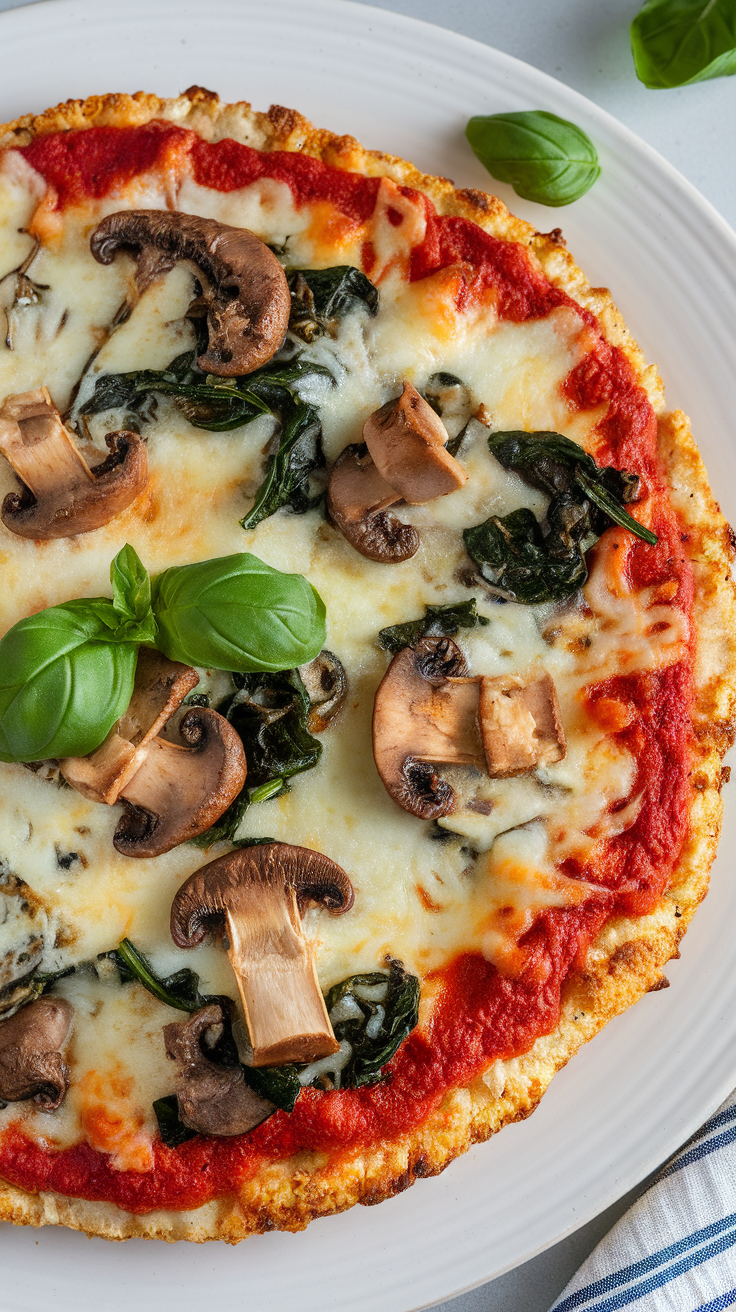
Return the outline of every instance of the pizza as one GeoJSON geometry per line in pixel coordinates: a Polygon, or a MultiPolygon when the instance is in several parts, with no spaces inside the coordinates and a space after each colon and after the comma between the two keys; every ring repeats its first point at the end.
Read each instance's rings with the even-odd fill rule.
{"type": "Polygon", "coordinates": [[[390,1197],[534,1108],[556,1071],[611,1018],[665,981],[663,973],[706,889],[719,829],[723,755],[733,736],[735,635],[730,532],[713,498],[684,414],[667,410],[657,370],[647,365],[605,290],[590,287],[556,231],[542,235],[485,192],[461,190],[275,106],[266,115],[194,87],[175,100],[119,95],[72,102],[7,126],[0,136],[0,306],[6,319],[0,369],[3,588],[0,597],[0,1218],[26,1224],[62,1224],[108,1238],[237,1239],[390,1197]]]}

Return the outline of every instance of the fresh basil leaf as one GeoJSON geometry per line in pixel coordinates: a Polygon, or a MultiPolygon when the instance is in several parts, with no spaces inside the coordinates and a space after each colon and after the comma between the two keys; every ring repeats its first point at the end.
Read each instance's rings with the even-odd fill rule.
{"type": "Polygon", "coordinates": [[[176,1095],[169,1095],[153,1101],[153,1108],[157,1121],[161,1140],[167,1147],[175,1148],[195,1137],[198,1133],[184,1125],[179,1116],[178,1101],[176,1095]]]}
{"type": "Polygon", "coordinates": [[[323,648],[325,636],[325,606],[317,592],[302,575],[282,573],[245,552],[196,564],[170,568],[153,580],[153,609],[159,628],[156,644],[169,658],[197,666],[247,673],[260,670],[275,672],[308,662],[323,648]]]}
{"type": "Polygon", "coordinates": [[[120,640],[123,626],[128,637],[142,643],[154,644],[157,628],[151,607],[151,586],[150,577],[131,544],[126,544],[114,559],[111,565],[110,575],[113,592],[113,609],[120,618],[121,622],[115,632],[116,639],[120,640]]]}
{"type": "Polygon", "coordinates": [[[460,628],[470,628],[488,625],[489,619],[477,613],[476,600],[472,598],[467,601],[440,606],[425,606],[425,617],[381,629],[378,635],[378,645],[385,650],[396,653],[405,647],[414,645],[423,636],[454,636],[460,628]]]}
{"type": "Polygon", "coordinates": [[[511,184],[520,197],[551,206],[562,206],[577,200],[591,188],[601,172],[596,148],[585,132],[574,124],[546,111],[521,111],[470,118],[466,130],[466,136],[475,154],[494,178],[511,184]]]}
{"type": "Polygon", "coordinates": [[[311,496],[309,485],[311,476],[317,468],[324,468],[325,462],[321,442],[321,426],[317,412],[312,406],[299,401],[294,406],[281,432],[278,449],[269,459],[264,480],[258,491],[252,508],[240,522],[243,529],[251,529],[281,508],[287,506],[295,513],[303,513],[315,507],[323,497],[323,491],[311,496]]]}
{"type": "Polygon", "coordinates": [[[112,641],[121,621],[109,599],[75,600],[40,612],[18,622],[0,641],[0,760],[29,761],[85,755],[97,748],[128,706],[132,694],[137,658],[137,645],[123,636],[121,641],[112,641]]]}
{"type": "Polygon", "coordinates": [[[242,1064],[242,1069],[246,1083],[260,1096],[286,1112],[291,1114],[302,1088],[295,1065],[257,1068],[242,1064]]]}
{"type": "Polygon", "coordinates": [[[219,999],[199,993],[199,976],[186,966],[167,978],[158,976],[145,956],[128,938],[123,938],[115,950],[101,955],[113,960],[118,969],[122,982],[134,980],[140,983],[155,997],[172,1008],[192,1013],[219,999]]]}
{"type": "Polygon", "coordinates": [[[326,998],[326,1006],[332,1020],[335,1035],[339,1042],[347,1041],[353,1049],[348,1063],[337,1074],[336,1087],[360,1087],[380,1080],[385,1066],[393,1057],[401,1044],[418,1023],[420,984],[418,978],[407,972],[399,962],[391,961],[390,973],[376,972],[352,976],[331,989],[326,998]]]}
{"type": "Polygon", "coordinates": [[[298,269],[286,270],[292,301],[289,327],[294,334],[309,343],[324,333],[334,334],[337,320],[357,308],[364,307],[372,317],[377,314],[379,302],[378,290],[362,271],[352,266],[336,266],[322,270],[298,269]]]}
{"type": "Polygon", "coordinates": [[[649,89],[663,89],[688,85],[699,81],[736,74],[736,7],[731,0],[648,0],[633,21],[630,30],[631,44],[637,76],[649,89]]]}

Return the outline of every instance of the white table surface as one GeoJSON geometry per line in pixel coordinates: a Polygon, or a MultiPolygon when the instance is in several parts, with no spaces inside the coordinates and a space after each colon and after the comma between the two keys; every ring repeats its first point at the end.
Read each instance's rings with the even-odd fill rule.
{"type": "MultiPolygon", "coordinates": [[[[606,109],[645,140],[685,175],[732,225],[736,227],[736,154],[732,128],[736,120],[736,78],[723,78],[672,91],[649,91],[636,80],[629,47],[628,26],[640,6],[639,0],[450,0],[371,0],[376,6],[437,24],[500,49],[552,75],[606,109]]],[[[585,1226],[531,1261],[471,1292],[437,1306],[436,1312],[546,1312],[579,1264],[643,1188],[643,1184],[585,1226]]],[[[0,0],[0,11],[17,7],[13,0],[0,0]]]]}

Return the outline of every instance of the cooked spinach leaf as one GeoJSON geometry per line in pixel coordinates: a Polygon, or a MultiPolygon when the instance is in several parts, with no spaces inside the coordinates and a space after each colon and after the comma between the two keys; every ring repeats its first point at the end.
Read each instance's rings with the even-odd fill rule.
{"type": "Polygon", "coordinates": [[[255,1068],[242,1064],[245,1081],[257,1094],[288,1113],[292,1112],[302,1087],[295,1066],[290,1064],[280,1066],[255,1068]]]}
{"type": "Polygon", "coordinates": [[[274,361],[243,378],[225,379],[202,373],[197,364],[197,351],[189,351],[178,355],[163,371],[144,370],[114,375],[103,375],[97,380],[93,394],[79,409],[80,416],[87,416],[122,407],[146,422],[152,418],[155,394],[172,396],[177,406],[193,426],[211,431],[227,431],[249,423],[260,414],[277,412],[293,403],[292,389],[301,380],[318,374],[335,381],[327,367],[296,358],[287,362],[274,361]]]}
{"type": "Polygon", "coordinates": [[[489,619],[477,613],[475,598],[466,601],[440,606],[425,606],[425,617],[381,629],[378,635],[378,645],[385,650],[395,653],[407,646],[411,646],[420,638],[426,636],[454,636],[460,628],[471,628],[488,625],[489,619]]]}
{"type": "Polygon", "coordinates": [[[337,320],[362,305],[373,317],[378,311],[379,291],[363,272],[352,266],[335,266],[323,270],[292,269],[286,270],[292,301],[289,327],[294,334],[309,343],[324,333],[334,336],[337,320]]]}
{"type": "Polygon", "coordinates": [[[115,950],[99,955],[113,961],[117,967],[122,983],[136,980],[161,1001],[170,1007],[192,1013],[213,1002],[219,1002],[219,998],[199,993],[199,975],[188,968],[184,968],[167,977],[158,976],[145,956],[128,938],[123,938],[115,950]]]}
{"type": "Polygon", "coordinates": [[[250,789],[277,779],[285,779],[314,767],[320,759],[323,746],[307,730],[310,702],[298,672],[294,670],[275,674],[238,675],[236,681],[240,686],[223,713],[243,739],[248,767],[248,785],[250,789]]]}
{"type": "Polygon", "coordinates": [[[184,1125],[179,1116],[177,1095],[169,1095],[153,1101],[153,1109],[157,1119],[160,1136],[163,1143],[168,1147],[177,1147],[196,1136],[197,1132],[184,1125]]]}
{"type": "Polygon", "coordinates": [[[238,690],[216,708],[233,724],[243,741],[248,769],[245,787],[216,823],[192,841],[195,845],[206,848],[218,841],[233,840],[249,804],[267,800],[286,791],[285,781],[292,776],[314,767],[321,757],[322,745],[307,729],[311,703],[298,672],[295,668],[275,674],[262,673],[233,675],[238,690]],[[276,787],[266,795],[260,790],[272,783],[276,787]]]}
{"type": "Polygon", "coordinates": [[[381,972],[355,975],[334,986],[325,998],[337,1041],[349,1043],[353,1051],[349,1061],[335,1076],[336,1087],[359,1087],[381,1080],[383,1068],[395,1054],[401,1043],[417,1025],[420,990],[419,980],[405,970],[399,961],[391,961],[389,973],[381,972]]]}
{"type": "Polygon", "coordinates": [[[269,458],[264,479],[257,493],[253,506],[240,522],[243,529],[251,529],[281,508],[287,506],[295,513],[303,513],[315,507],[324,496],[324,488],[312,493],[309,483],[315,471],[326,466],[321,441],[321,426],[316,408],[300,400],[290,407],[291,412],[283,423],[277,449],[269,458]]]}
{"type": "Polygon", "coordinates": [[[630,517],[623,504],[638,497],[639,477],[598,464],[577,444],[557,433],[497,432],[488,438],[489,450],[505,468],[514,470],[529,484],[551,496],[544,527],[529,509],[521,509],[503,517],[495,516],[463,532],[468,553],[480,568],[481,575],[508,598],[529,604],[563,599],[576,591],[587,579],[585,554],[611,523],[617,523],[653,546],[658,541],[655,534],[630,517]]]}

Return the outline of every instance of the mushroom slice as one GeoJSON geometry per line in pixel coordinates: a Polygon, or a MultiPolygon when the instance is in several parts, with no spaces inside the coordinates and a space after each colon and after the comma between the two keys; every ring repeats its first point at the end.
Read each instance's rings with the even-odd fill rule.
{"type": "Polygon", "coordinates": [[[357,551],[369,559],[382,563],[399,563],[412,557],[419,548],[420,538],[416,529],[403,523],[387,508],[401,499],[401,495],[388,485],[379,473],[371,457],[357,444],[345,448],[335,463],[331,472],[327,493],[327,508],[330,519],[357,551]]]}
{"type": "Polygon", "coordinates": [[[556,690],[549,674],[527,684],[518,676],[485,677],[480,680],[479,718],[489,774],[493,777],[513,776],[563,759],[566,753],[566,742],[556,690]]]}
{"type": "Polygon", "coordinates": [[[449,813],[454,805],[454,792],[429,766],[429,762],[484,765],[484,756],[478,723],[478,689],[476,680],[466,678],[468,671],[465,659],[456,644],[449,638],[425,637],[412,646],[401,650],[393,659],[376,693],[373,717],[373,751],[377,770],[388,792],[402,808],[423,819],[434,819],[449,813]]]}
{"type": "Polygon", "coordinates": [[[180,948],[192,948],[202,941],[207,930],[225,927],[228,954],[235,973],[256,1067],[289,1062],[310,1062],[339,1050],[316,976],[314,955],[302,931],[301,910],[308,901],[317,902],[334,912],[347,912],[353,903],[353,889],[346,872],[321,853],[288,844],[271,843],[231,852],[193,873],[180,888],[171,907],[171,935],[180,948]]]}
{"type": "Polygon", "coordinates": [[[65,758],[60,761],[61,773],[70,785],[90,800],[111,804],[116,802],[122,790],[143,763],[150,740],[156,736],[186,696],[200,681],[194,668],[170,660],[154,649],[143,647],[139,650],[133,694],[128,709],[99,748],[85,757],[65,758]]]}
{"type": "Polygon", "coordinates": [[[180,1118],[187,1127],[200,1133],[220,1137],[244,1134],[259,1124],[276,1110],[273,1104],[262,1098],[246,1083],[241,1065],[223,1066],[210,1060],[203,1047],[209,1040],[212,1047],[222,1032],[223,1012],[219,1005],[212,1004],[196,1012],[186,1021],[171,1023],[163,1028],[166,1056],[177,1064],[175,1090],[180,1118]]]}
{"type": "Polygon", "coordinates": [[[206,309],[209,334],[208,349],[197,361],[204,371],[226,377],[248,374],[268,362],[283,343],[288,326],[291,300],[285,273],[270,249],[250,231],[222,224],[212,219],[167,210],[135,210],[112,213],[97,226],[90,240],[92,255],[102,264],[111,264],[120,248],[132,251],[142,263],[160,273],[178,259],[192,261],[205,287],[198,301],[206,309]],[[151,248],[168,258],[163,265],[157,266],[151,248]]]}
{"type": "Polygon", "coordinates": [[[335,654],[325,649],[309,663],[297,668],[310,701],[308,728],[311,733],[316,734],[323,732],[342,706],[347,690],[347,680],[343,665],[335,654]]]}
{"type": "Polygon", "coordinates": [[[448,638],[427,637],[396,654],[376,692],[373,720],[373,750],[377,770],[388,792],[402,808],[423,819],[436,819],[452,811],[455,800],[453,789],[429,767],[433,763],[476,766],[494,777],[509,777],[564,758],[567,747],[555,688],[549,674],[529,683],[517,676],[469,676],[461,650],[448,638]]]}
{"type": "Polygon", "coordinates": [[[61,1051],[68,1037],[74,1013],[73,1007],[66,1000],[54,997],[43,997],[24,1007],[8,1019],[0,1022],[0,1099],[6,1102],[15,1102],[33,1098],[44,1110],[51,1111],[59,1106],[68,1088],[69,1072],[61,1051]]]}
{"type": "Polygon", "coordinates": [[[148,475],[146,447],[138,434],[126,431],[108,434],[105,440],[111,454],[99,464],[90,469],[65,427],[47,389],[42,387],[33,391],[8,396],[0,407],[0,449],[25,487],[21,493],[8,493],[2,504],[2,521],[9,530],[18,535],[35,539],[53,539],[89,532],[107,523],[129,505],[146,486],[148,475]]]}
{"type": "Polygon", "coordinates": [[[400,396],[384,405],[369,417],[363,428],[363,439],[379,473],[386,482],[408,504],[422,504],[455,491],[467,482],[468,475],[461,465],[446,449],[448,434],[441,420],[429,404],[410,383],[405,382],[400,396]]]}
{"type": "Polygon", "coordinates": [[[246,776],[246,763],[242,741],[236,731],[223,716],[206,708],[191,708],[182,719],[178,727],[183,745],[156,736],[149,740],[142,763],[120,792],[120,798],[128,805],[113,835],[114,846],[122,854],[133,857],[150,857],[159,855],[205,831],[220,817],[241,790],[246,776]]]}

